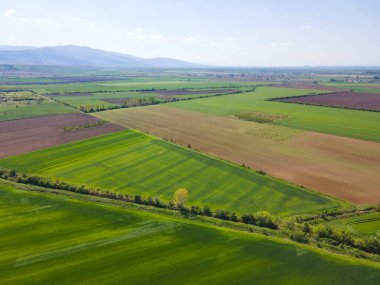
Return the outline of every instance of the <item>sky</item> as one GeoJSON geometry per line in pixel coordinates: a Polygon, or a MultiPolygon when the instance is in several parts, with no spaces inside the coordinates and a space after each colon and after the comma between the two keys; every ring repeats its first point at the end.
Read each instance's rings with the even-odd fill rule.
{"type": "Polygon", "coordinates": [[[348,66],[358,65],[380,66],[380,0],[209,0],[34,0],[0,0],[0,45],[43,46],[66,45],[78,45],[125,53],[145,58],[160,57],[170,57],[197,63],[225,66],[348,66]]]}

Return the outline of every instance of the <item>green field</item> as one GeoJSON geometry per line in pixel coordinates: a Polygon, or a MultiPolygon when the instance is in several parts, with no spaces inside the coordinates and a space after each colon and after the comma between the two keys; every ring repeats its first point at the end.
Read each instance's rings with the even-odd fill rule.
{"type": "MultiPolygon", "coordinates": [[[[64,94],[57,96],[53,96],[52,99],[68,104],[76,108],[83,106],[98,106],[104,108],[108,108],[118,106],[121,104],[115,104],[105,101],[108,99],[122,99],[127,100],[148,99],[155,98],[154,100],[157,102],[164,102],[166,97],[159,94],[152,93],[130,92],[118,92],[110,92],[92,93],[92,95],[77,95],[73,96],[64,94]]],[[[203,96],[211,96],[217,94],[217,92],[214,94],[206,94],[202,93],[202,90],[199,90],[199,94],[173,95],[167,96],[167,98],[185,99],[192,98],[197,98],[203,96]]]]}
{"type": "Polygon", "coordinates": [[[9,120],[42,116],[63,114],[70,113],[76,113],[75,109],[73,109],[58,103],[45,100],[40,103],[29,103],[31,104],[23,103],[0,103],[0,121],[9,120]]]}
{"type": "Polygon", "coordinates": [[[361,237],[375,236],[375,237],[380,239],[380,212],[376,212],[374,213],[366,214],[358,216],[334,220],[326,223],[325,224],[331,227],[338,229],[346,230],[352,233],[356,236],[361,237]]]}
{"type": "Polygon", "coordinates": [[[174,284],[377,284],[380,277],[379,267],[373,263],[360,261],[327,253],[323,251],[257,235],[204,225],[194,221],[146,212],[131,206],[124,208],[86,201],[85,198],[71,198],[45,193],[31,192],[14,188],[10,184],[0,181],[0,251],[0,272],[1,284],[174,284]]]}
{"type": "Polygon", "coordinates": [[[173,98],[180,99],[196,98],[206,96],[212,96],[220,92],[210,93],[204,93],[203,90],[213,88],[219,89],[226,88],[239,88],[240,91],[252,90],[252,87],[260,83],[250,82],[243,83],[227,81],[222,82],[205,80],[177,80],[179,79],[152,80],[151,78],[141,79],[136,78],[132,80],[120,80],[101,82],[86,82],[65,84],[39,85],[23,85],[23,88],[27,88],[31,89],[35,92],[47,96],[54,94],[51,98],[60,102],[66,103],[75,108],[86,107],[93,107],[96,109],[106,109],[119,106],[121,104],[107,102],[106,99],[126,99],[124,100],[151,99],[154,97],[156,102],[163,102],[173,98]],[[191,94],[173,95],[167,96],[155,93],[144,93],[135,91],[140,89],[147,90],[149,89],[164,90],[189,89],[200,92],[197,94],[191,94]],[[92,95],[69,95],[76,92],[89,93],[92,95]],[[61,93],[58,96],[54,93],[61,93]]]}
{"type": "Polygon", "coordinates": [[[266,101],[266,99],[278,97],[295,96],[314,93],[322,93],[327,91],[308,90],[268,87],[260,87],[254,92],[245,93],[227,96],[223,96],[171,103],[166,106],[177,108],[181,108],[193,111],[208,113],[223,116],[231,116],[243,112],[265,112],[271,114],[287,115],[289,119],[275,121],[273,124],[285,126],[309,131],[313,131],[367,140],[374,141],[380,141],[380,113],[363,111],[294,104],[270,101],[266,101]]]}
{"type": "MultiPolygon", "coordinates": [[[[260,83],[254,82],[246,82],[224,81],[217,81],[197,79],[179,80],[174,77],[171,79],[163,79],[165,80],[158,79],[144,78],[128,80],[124,80],[101,82],[85,82],[81,83],[59,84],[33,85],[23,85],[23,88],[27,89],[31,89],[38,93],[48,93],[61,92],[65,93],[74,92],[85,92],[104,91],[108,92],[119,91],[127,91],[152,88],[174,90],[172,89],[195,88],[199,89],[228,87],[239,86],[253,86],[260,83]]],[[[10,88],[13,86],[7,85],[3,87],[10,88]]]]}
{"type": "Polygon", "coordinates": [[[341,202],[265,176],[257,174],[250,170],[218,160],[135,131],[129,130],[115,133],[13,157],[0,160],[0,167],[13,168],[25,173],[32,173],[49,176],[70,182],[133,195],[140,194],[153,197],[157,196],[166,201],[170,201],[175,190],[183,187],[188,189],[190,194],[189,205],[209,206],[214,209],[220,208],[230,210],[242,214],[265,210],[275,215],[290,215],[326,209],[341,206],[341,202]]]}

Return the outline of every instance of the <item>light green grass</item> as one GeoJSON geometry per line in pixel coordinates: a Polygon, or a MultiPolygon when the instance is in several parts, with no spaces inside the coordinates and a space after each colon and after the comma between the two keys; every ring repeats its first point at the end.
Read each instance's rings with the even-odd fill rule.
{"type": "Polygon", "coordinates": [[[314,211],[341,206],[340,202],[268,177],[257,174],[247,169],[227,163],[175,145],[151,137],[131,130],[127,130],[82,141],[59,146],[35,152],[0,160],[0,167],[13,168],[25,173],[32,173],[49,176],[77,184],[83,184],[107,190],[136,195],[140,194],[153,197],[159,196],[166,201],[170,201],[175,191],[179,188],[187,188],[190,194],[189,205],[208,205],[214,209],[221,208],[237,212],[242,214],[265,210],[275,215],[289,215],[314,211]]]}
{"type": "Polygon", "coordinates": [[[56,115],[60,114],[73,113],[78,112],[73,109],[56,102],[46,101],[41,102],[43,103],[32,103],[28,104],[22,103],[4,103],[0,104],[0,121],[9,120],[42,116],[51,115],[56,115]]]}
{"type": "Polygon", "coordinates": [[[118,98],[127,99],[150,98],[155,97],[157,101],[163,101],[161,94],[153,93],[132,92],[133,90],[148,89],[152,88],[161,89],[166,89],[170,90],[177,89],[190,88],[199,91],[199,94],[175,95],[168,96],[168,97],[180,99],[193,98],[204,96],[210,96],[220,93],[215,91],[215,94],[204,94],[202,90],[196,88],[201,88],[205,89],[212,88],[219,88],[235,86],[241,86],[240,90],[245,91],[252,88],[256,83],[247,83],[243,84],[239,83],[231,82],[193,81],[158,81],[131,81],[133,82],[126,81],[104,82],[80,83],[60,85],[30,87],[36,91],[42,93],[52,93],[56,92],[69,94],[71,92],[95,92],[90,95],[81,96],[77,95],[73,96],[67,95],[54,96],[53,99],[69,104],[74,107],[78,108],[81,106],[97,106],[105,108],[113,107],[118,105],[104,101],[105,99],[118,98]],[[249,89],[246,85],[251,86],[249,89]]]}
{"type": "Polygon", "coordinates": [[[223,116],[231,116],[237,113],[255,111],[276,114],[287,115],[289,119],[272,122],[273,124],[285,126],[309,131],[313,131],[373,141],[380,141],[380,113],[354,110],[305,105],[268,101],[266,99],[278,97],[295,96],[313,93],[322,93],[327,91],[305,90],[285,88],[265,87],[260,87],[254,92],[222,96],[178,102],[167,104],[167,106],[177,108],[182,108],[187,110],[208,113],[223,116]]]}
{"type": "Polygon", "coordinates": [[[127,92],[133,90],[154,88],[159,89],[168,89],[199,88],[203,89],[210,88],[218,88],[225,87],[227,88],[235,86],[253,86],[259,84],[254,82],[245,82],[223,81],[216,81],[196,79],[186,80],[179,80],[175,78],[172,80],[162,80],[142,79],[124,80],[105,82],[87,82],[81,83],[59,84],[35,85],[23,85],[23,88],[28,89],[32,89],[39,93],[43,93],[62,92],[66,93],[71,92],[84,92],[105,91],[109,92],[116,91],[123,91],[127,92]]]}
{"type": "Polygon", "coordinates": [[[377,284],[380,277],[379,267],[371,263],[329,254],[322,251],[256,235],[208,226],[180,218],[164,216],[133,209],[125,209],[59,196],[22,191],[0,182],[0,268],[1,284],[189,284],[369,284],[377,284]]]}
{"type": "Polygon", "coordinates": [[[366,214],[358,216],[334,220],[326,223],[325,224],[331,227],[348,231],[359,237],[374,236],[380,239],[380,212],[376,212],[374,213],[366,214]]]}

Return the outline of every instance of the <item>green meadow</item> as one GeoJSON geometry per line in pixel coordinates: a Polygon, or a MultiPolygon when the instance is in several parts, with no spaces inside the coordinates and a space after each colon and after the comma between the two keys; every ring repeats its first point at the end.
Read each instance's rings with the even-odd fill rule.
{"type": "Polygon", "coordinates": [[[23,85],[23,88],[27,89],[31,89],[38,93],[48,93],[61,92],[65,93],[74,92],[85,92],[104,91],[108,92],[119,91],[127,91],[156,88],[157,89],[166,89],[170,90],[188,88],[204,89],[209,88],[217,88],[239,86],[253,86],[260,83],[254,82],[245,82],[223,81],[216,81],[200,79],[188,79],[184,80],[172,79],[173,80],[165,79],[164,80],[147,78],[145,79],[119,80],[115,81],[74,83],[66,84],[57,84],[35,85],[23,85]]]}
{"type": "Polygon", "coordinates": [[[329,222],[324,223],[324,224],[336,229],[345,230],[353,234],[358,237],[364,237],[373,236],[380,239],[380,212],[371,213],[340,219],[333,220],[329,222]]]}
{"type": "Polygon", "coordinates": [[[50,115],[56,115],[60,114],[73,113],[77,112],[76,110],[58,103],[44,100],[42,103],[0,103],[0,121],[11,120],[17,119],[34,117],[50,115]]]}
{"type": "Polygon", "coordinates": [[[262,236],[206,225],[186,219],[150,213],[131,206],[124,208],[101,203],[88,202],[83,198],[71,198],[53,194],[33,192],[17,189],[9,184],[0,180],[0,251],[0,272],[1,284],[175,284],[369,284],[378,284],[380,273],[378,265],[332,254],[316,249],[262,236]]]}
{"type": "Polygon", "coordinates": [[[82,106],[97,106],[105,108],[113,107],[118,105],[103,100],[108,99],[119,98],[128,99],[147,98],[152,97],[142,93],[134,92],[103,92],[101,93],[94,93],[90,95],[61,95],[51,96],[51,98],[60,102],[66,103],[78,109],[82,106]]]}
{"type": "Polygon", "coordinates": [[[171,200],[175,191],[179,188],[188,188],[190,196],[188,205],[209,206],[213,209],[225,209],[242,214],[265,210],[274,215],[291,215],[339,207],[342,202],[266,176],[258,174],[248,169],[222,161],[176,145],[157,139],[145,134],[131,130],[127,130],[116,133],[97,137],[0,160],[0,167],[18,170],[25,173],[43,175],[77,184],[83,184],[96,188],[134,195],[138,194],[153,197],[159,197],[167,202],[171,200]]]}
{"type": "Polygon", "coordinates": [[[278,120],[272,123],[272,124],[305,130],[361,139],[380,142],[380,113],[364,111],[343,109],[315,106],[286,103],[270,101],[265,101],[271,98],[293,96],[308,94],[322,93],[327,91],[308,90],[268,87],[258,87],[255,92],[237,94],[170,103],[166,105],[175,108],[182,108],[187,110],[212,114],[222,116],[233,116],[236,114],[244,112],[262,112],[279,115],[285,115],[289,117],[284,120],[278,120]]]}

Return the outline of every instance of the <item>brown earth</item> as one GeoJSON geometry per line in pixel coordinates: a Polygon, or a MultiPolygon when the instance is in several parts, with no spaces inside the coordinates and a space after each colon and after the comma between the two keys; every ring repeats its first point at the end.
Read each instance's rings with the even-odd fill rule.
{"type": "Polygon", "coordinates": [[[360,85],[359,87],[367,88],[371,88],[380,89],[380,85],[360,85]]]}
{"type": "Polygon", "coordinates": [[[142,93],[149,93],[165,95],[184,95],[203,94],[223,94],[234,93],[238,91],[238,89],[213,89],[197,90],[179,89],[177,90],[164,90],[144,91],[139,91],[142,93]]]}
{"type": "Polygon", "coordinates": [[[342,91],[346,91],[346,89],[339,88],[330,86],[327,86],[315,84],[300,84],[292,83],[290,84],[276,84],[270,85],[271,87],[286,88],[299,89],[318,90],[335,91],[337,92],[342,91]]]}
{"type": "Polygon", "coordinates": [[[124,126],[141,130],[186,146],[190,144],[192,148],[240,164],[244,164],[255,169],[261,169],[271,175],[320,192],[356,203],[380,203],[380,143],[366,141],[312,132],[303,132],[292,129],[265,124],[244,121],[232,118],[216,116],[161,106],[154,106],[115,110],[96,113],[99,118],[105,119],[124,126]]]}
{"type": "Polygon", "coordinates": [[[63,128],[73,126],[96,123],[100,119],[81,113],[76,114],[72,114],[56,115],[32,118],[15,120],[0,122],[0,158],[36,150],[61,144],[83,139],[99,135],[122,130],[123,128],[115,124],[109,123],[99,126],[87,128],[69,132],[64,132],[63,128]]]}
{"type": "Polygon", "coordinates": [[[369,93],[355,92],[336,92],[338,93],[333,93],[295,97],[283,99],[279,99],[278,101],[294,103],[309,104],[313,105],[326,106],[331,106],[341,108],[345,108],[365,110],[380,111],[380,94],[369,93]]]}

